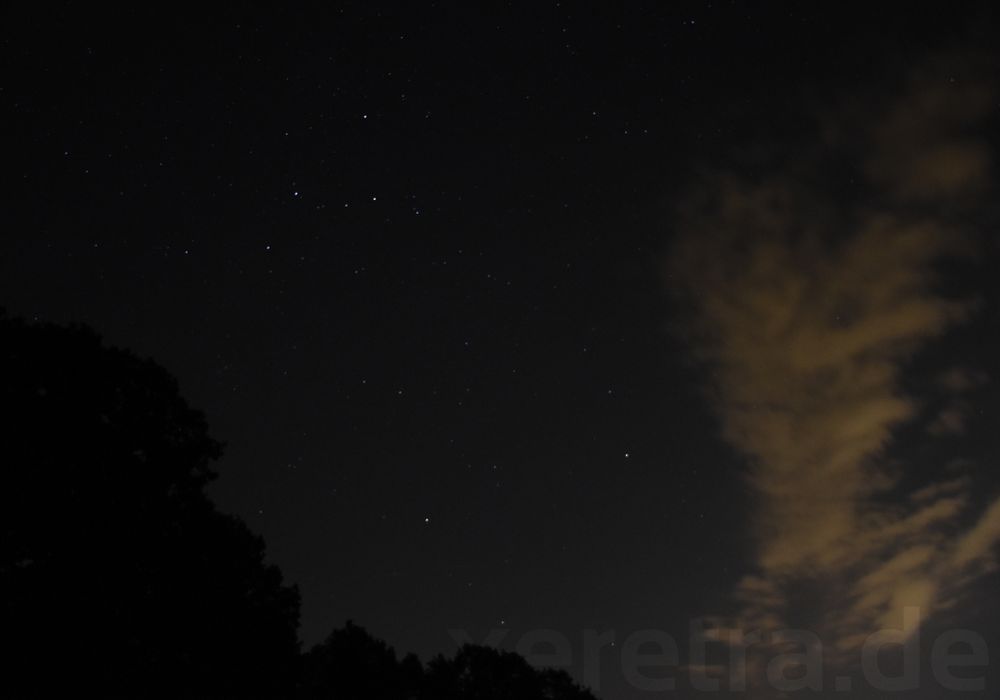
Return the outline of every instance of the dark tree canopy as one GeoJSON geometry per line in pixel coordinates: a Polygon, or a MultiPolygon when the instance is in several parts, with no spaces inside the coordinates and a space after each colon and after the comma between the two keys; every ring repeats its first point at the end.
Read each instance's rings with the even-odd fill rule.
{"type": "Polygon", "coordinates": [[[462,647],[453,658],[435,657],[425,669],[412,654],[398,660],[393,649],[349,621],[345,627],[334,631],[328,638],[304,656],[302,697],[307,699],[334,698],[341,700],[594,700],[594,696],[574,683],[564,671],[534,669],[521,655],[471,644],[462,647]]]}
{"type": "Polygon", "coordinates": [[[364,629],[349,621],[344,628],[334,630],[324,642],[315,646],[303,658],[302,697],[310,699],[333,698],[340,700],[402,700],[419,697],[423,670],[419,660],[411,654],[398,661],[394,650],[383,642],[373,637],[364,629]]]}
{"type": "Polygon", "coordinates": [[[66,328],[11,319],[0,313],[0,372],[5,408],[0,430],[0,639],[4,647],[0,697],[238,698],[294,698],[352,700],[594,700],[562,671],[537,671],[518,655],[469,645],[451,659],[438,656],[425,668],[413,654],[398,660],[393,649],[350,622],[304,655],[298,651],[298,590],[284,584],[279,569],[264,562],[264,543],[237,518],[218,512],[202,489],[215,476],[210,464],[221,455],[221,445],[209,436],[205,419],[179,396],[177,383],[162,367],[125,351],[104,346],[96,334],[83,327],[66,328]]]}
{"type": "Polygon", "coordinates": [[[575,684],[565,672],[551,669],[539,670],[529,665],[525,659],[517,654],[483,646],[464,645],[452,660],[439,656],[432,660],[428,667],[425,684],[425,697],[446,700],[516,700],[529,698],[539,700],[595,700],[591,693],[575,684]]]}
{"type": "Polygon", "coordinates": [[[8,655],[3,683],[16,696],[47,696],[57,690],[140,697],[279,697],[288,686],[297,660],[298,591],[283,584],[279,570],[264,563],[264,543],[235,518],[216,511],[201,489],[214,476],[209,464],[221,455],[221,446],[209,436],[204,418],[180,398],[175,380],[158,365],[121,350],[106,348],[92,331],[0,319],[0,371],[6,411],[2,429],[3,468],[0,486],[0,627],[8,655]]]}

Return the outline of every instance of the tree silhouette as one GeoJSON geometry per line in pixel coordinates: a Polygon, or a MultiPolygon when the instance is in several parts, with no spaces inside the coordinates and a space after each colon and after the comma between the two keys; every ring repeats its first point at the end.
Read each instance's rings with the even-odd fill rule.
{"type": "Polygon", "coordinates": [[[464,645],[452,660],[439,656],[430,662],[426,673],[423,698],[447,700],[596,700],[591,693],[575,684],[565,672],[551,669],[539,670],[529,665],[525,659],[517,654],[488,647],[464,645]]]}
{"type": "Polygon", "coordinates": [[[300,655],[297,633],[299,602],[297,590],[284,584],[278,568],[264,564],[264,543],[238,519],[218,512],[202,491],[215,474],[209,465],[221,455],[221,445],[210,437],[203,417],[179,396],[176,381],[156,363],[104,345],[93,331],[12,320],[0,312],[0,380],[4,389],[5,419],[0,424],[0,640],[5,650],[0,678],[0,697],[73,697],[84,694],[134,698],[334,698],[344,700],[594,700],[562,671],[537,671],[518,655],[478,646],[464,646],[452,660],[437,656],[426,669],[413,654],[398,661],[394,650],[350,621],[306,654],[300,655]]]}
{"type": "Polygon", "coordinates": [[[0,373],[7,416],[0,429],[3,468],[0,495],[0,636],[8,652],[0,688],[7,697],[47,697],[56,692],[94,692],[103,696],[158,697],[282,697],[291,685],[297,659],[298,591],[283,585],[280,571],[264,564],[264,543],[235,518],[217,512],[202,490],[214,476],[209,464],[221,455],[221,446],[209,436],[203,417],[184,402],[171,375],[152,362],[104,345],[91,330],[24,323],[0,315],[0,373]]]}
{"type": "Polygon", "coordinates": [[[340,700],[404,700],[420,697],[423,669],[416,656],[410,655],[398,662],[394,650],[349,620],[345,627],[332,632],[327,639],[304,655],[301,693],[301,697],[310,699],[333,698],[340,700]]]}
{"type": "Polygon", "coordinates": [[[593,695],[576,685],[564,671],[535,669],[520,655],[487,647],[468,645],[461,648],[454,658],[435,657],[425,670],[415,656],[409,655],[398,662],[394,650],[349,620],[345,627],[334,631],[326,640],[309,651],[304,658],[301,697],[310,700],[328,699],[347,700],[595,700],[593,695]]]}

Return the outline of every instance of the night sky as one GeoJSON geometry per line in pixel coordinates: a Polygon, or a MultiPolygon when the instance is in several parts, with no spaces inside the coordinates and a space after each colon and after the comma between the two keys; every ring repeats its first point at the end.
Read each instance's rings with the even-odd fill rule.
{"type": "MultiPolygon", "coordinates": [[[[634,630],[656,627],[684,641],[693,617],[738,617],[758,626],[813,625],[846,655],[856,634],[890,624],[893,606],[912,603],[927,611],[924,628],[973,627],[1000,659],[994,555],[1000,532],[997,414],[1000,337],[995,160],[998,126],[996,17],[987,5],[804,3],[343,3],[308,9],[214,10],[188,14],[133,6],[104,15],[78,3],[59,10],[10,6],[2,19],[3,198],[0,303],[12,316],[93,326],[105,339],[165,365],[226,447],[210,495],[265,538],[270,558],[302,592],[301,639],[310,646],[350,617],[397,648],[428,656],[455,649],[455,628],[479,642],[494,628],[507,628],[506,648],[530,630],[555,629],[572,642],[575,677],[594,683],[581,658],[585,630],[614,631],[617,646],[634,630]]],[[[600,666],[600,695],[609,698],[653,697],[628,686],[609,647],[600,666]]],[[[930,685],[913,697],[951,697],[930,685]]]]}

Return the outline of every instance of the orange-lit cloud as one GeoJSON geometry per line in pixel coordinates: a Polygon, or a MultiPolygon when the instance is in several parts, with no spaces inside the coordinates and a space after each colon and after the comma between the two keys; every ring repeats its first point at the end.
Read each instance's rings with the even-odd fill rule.
{"type": "MultiPolygon", "coordinates": [[[[748,479],[755,499],[756,570],[737,583],[735,592],[746,626],[769,629],[810,624],[836,651],[855,651],[868,635],[883,627],[901,628],[903,607],[916,606],[924,617],[948,606],[960,592],[956,584],[991,566],[1000,533],[1000,500],[977,516],[970,503],[971,481],[952,473],[901,498],[899,465],[890,465],[886,453],[899,426],[919,417],[917,398],[904,394],[899,382],[904,363],[926,343],[968,319],[973,308],[968,300],[947,298],[938,292],[936,273],[940,260],[969,252],[971,236],[947,216],[954,204],[983,196],[991,187],[989,150],[974,134],[991,101],[983,82],[925,73],[914,76],[898,99],[852,113],[866,115],[849,142],[859,157],[856,173],[869,189],[863,200],[846,207],[803,183],[812,180],[779,173],[763,180],[716,174],[688,198],[679,213],[680,232],[670,257],[670,276],[681,306],[692,313],[687,330],[710,375],[710,391],[726,439],[748,458],[748,479]],[[808,613],[800,611],[803,590],[810,592],[808,613]]],[[[938,386],[953,398],[925,427],[934,436],[963,432],[968,404],[956,396],[985,380],[963,367],[943,372],[938,386]]],[[[797,163],[791,169],[798,173],[823,166],[797,163]]]]}

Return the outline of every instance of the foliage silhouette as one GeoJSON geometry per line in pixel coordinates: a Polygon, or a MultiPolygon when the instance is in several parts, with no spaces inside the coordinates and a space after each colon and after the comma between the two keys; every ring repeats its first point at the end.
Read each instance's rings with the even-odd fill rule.
{"type": "Polygon", "coordinates": [[[346,700],[595,700],[593,695],[575,684],[565,672],[553,670],[536,670],[519,655],[487,647],[466,645],[451,659],[437,655],[424,670],[416,656],[408,655],[398,662],[394,650],[349,621],[343,629],[335,630],[326,640],[309,651],[304,657],[302,699],[331,698],[346,700]]]}
{"type": "Polygon", "coordinates": [[[452,660],[439,656],[430,662],[426,675],[423,697],[445,700],[595,700],[593,695],[573,682],[566,672],[551,669],[539,670],[529,665],[525,659],[517,654],[483,646],[464,645],[452,660]]]}
{"type": "Polygon", "coordinates": [[[451,659],[437,657],[425,668],[413,654],[398,661],[394,650],[351,622],[305,654],[298,652],[298,590],[284,584],[279,569],[264,563],[264,543],[237,518],[216,511],[203,489],[215,476],[210,464],[221,456],[222,446],[210,437],[203,416],[181,399],[176,382],[162,367],[122,350],[106,347],[92,330],[10,320],[0,309],[0,374],[6,411],[0,429],[3,454],[0,488],[0,642],[6,650],[0,668],[0,696],[15,698],[94,695],[135,698],[334,698],[341,700],[594,700],[562,671],[538,671],[516,654],[466,645],[451,659]]]}
{"type": "Polygon", "coordinates": [[[89,329],[30,324],[0,316],[0,371],[7,411],[0,434],[4,452],[0,508],[0,632],[8,652],[2,680],[7,696],[49,696],[58,691],[95,691],[104,696],[157,697],[280,697],[291,684],[297,661],[298,592],[282,584],[280,571],[263,563],[264,545],[238,519],[217,512],[201,490],[214,476],[209,463],[221,455],[221,445],[209,437],[204,419],[179,397],[176,382],[160,366],[121,350],[106,348],[89,329]]]}
{"type": "Polygon", "coordinates": [[[302,688],[301,697],[310,699],[335,698],[342,700],[398,700],[418,697],[422,681],[423,669],[418,659],[411,654],[398,661],[394,650],[349,620],[344,628],[333,631],[325,641],[317,645],[304,655],[302,667],[302,688]]]}

